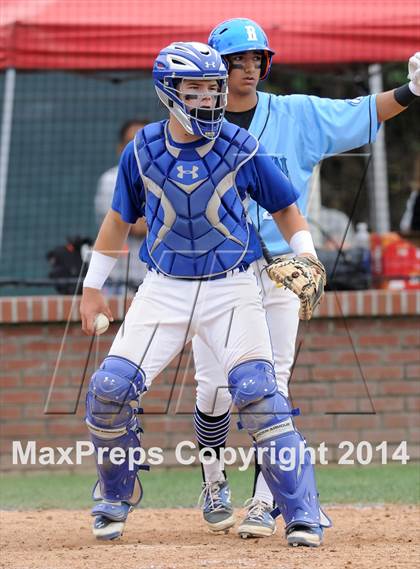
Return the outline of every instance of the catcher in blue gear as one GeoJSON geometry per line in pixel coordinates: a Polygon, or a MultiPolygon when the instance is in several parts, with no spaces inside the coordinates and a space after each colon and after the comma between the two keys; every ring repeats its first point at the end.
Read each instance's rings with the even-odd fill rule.
{"type": "MultiPolygon", "coordinates": [[[[169,111],[169,119],[147,125],[139,131],[122,153],[112,205],[100,229],[84,283],[81,305],[82,326],[85,333],[95,334],[94,323],[97,313],[113,316],[100,290],[114,265],[132,223],[144,215],[148,232],[139,255],[148,267],[148,272],[133,301],[105,359],[90,381],[86,401],[86,422],[97,453],[98,483],[94,489],[93,532],[98,539],[113,539],[121,537],[129,511],[140,502],[142,492],[138,476],[141,429],[139,424],[140,400],[155,378],[182,349],[191,338],[197,336],[217,354],[217,360],[228,380],[228,388],[240,412],[243,425],[262,448],[269,432],[272,441],[280,447],[282,433],[288,432],[288,444],[299,445],[301,438],[292,425],[290,405],[277,388],[269,333],[259,290],[251,264],[262,255],[259,239],[247,215],[247,204],[250,197],[271,213],[296,253],[310,258],[315,251],[311,239],[302,246],[300,237],[308,232],[308,226],[295,204],[299,194],[268,156],[266,151],[250,133],[223,120],[226,103],[227,70],[219,53],[207,45],[195,42],[176,42],[161,51],[155,61],[153,76],[158,96],[169,111]]],[[[221,521],[214,513],[214,491],[205,489],[204,503],[215,531],[230,525],[233,517],[227,485],[222,485],[223,505],[231,513],[221,521]]],[[[293,509],[296,522],[319,526],[319,508],[317,497],[311,495],[303,510],[293,509]]],[[[280,461],[263,463],[268,480],[283,478],[280,461]]],[[[303,466],[306,478],[312,473],[303,466]]]]}

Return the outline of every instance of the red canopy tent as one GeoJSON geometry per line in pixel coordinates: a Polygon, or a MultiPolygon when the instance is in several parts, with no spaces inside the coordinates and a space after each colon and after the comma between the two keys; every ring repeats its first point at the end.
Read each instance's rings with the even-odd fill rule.
{"type": "Polygon", "coordinates": [[[108,0],[0,0],[0,69],[6,69],[1,127],[0,162],[3,166],[0,172],[0,251],[1,245],[11,131],[16,70],[106,70],[149,69],[161,48],[173,41],[206,41],[212,27],[224,20],[235,17],[248,17],[258,22],[268,34],[271,47],[277,51],[274,63],[307,64],[403,61],[420,49],[420,0],[108,0]]]}
{"type": "Polygon", "coordinates": [[[206,41],[210,29],[222,20],[234,17],[248,17],[257,21],[267,32],[271,45],[277,52],[274,62],[298,63],[371,62],[406,60],[414,51],[420,50],[420,0],[211,0],[207,1],[193,0],[0,0],[0,68],[31,69],[129,69],[150,68],[158,51],[172,41],[206,41]]]}

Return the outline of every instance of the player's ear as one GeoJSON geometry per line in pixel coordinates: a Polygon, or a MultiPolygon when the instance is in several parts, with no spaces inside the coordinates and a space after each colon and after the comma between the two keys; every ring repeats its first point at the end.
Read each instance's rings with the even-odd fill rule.
{"type": "Polygon", "coordinates": [[[262,55],[261,64],[260,76],[260,80],[264,80],[267,76],[270,68],[270,58],[269,53],[265,51],[262,55]]]}
{"type": "Polygon", "coordinates": [[[227,69],[229,75],[231,68],[230,56],[223,56],[222,59],[227,69]]]}

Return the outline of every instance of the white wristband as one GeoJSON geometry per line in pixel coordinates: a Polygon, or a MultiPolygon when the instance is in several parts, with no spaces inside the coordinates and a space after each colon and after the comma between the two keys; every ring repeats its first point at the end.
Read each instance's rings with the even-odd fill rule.
{"type": "Polygon", "coordinates": [[[300,255],[303,253],[309,253],[317,258],[317,257],[312,237],[309,231],[305,230],[301,230],[292,235],[289,244],[291,248],[295,255],[300,255]]]}
{"type": "Polygon", "coordinates": [[[108,255],[105,255],[97,251],[92,251],[92,255],[87,273],[83,283],[83,288],[88,287],[90,288],[101,289],[111,272],[117,261],[117,259],[108,255]]]}

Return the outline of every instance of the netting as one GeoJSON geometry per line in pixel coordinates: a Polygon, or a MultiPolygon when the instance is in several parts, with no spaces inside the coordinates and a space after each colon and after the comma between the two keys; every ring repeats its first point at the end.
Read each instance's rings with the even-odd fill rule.
{"type": "MultiPolygon", "coordinates": [[[[120,128],[125,121],[132,119],[151,121],[163,119],[167,113],[158,103],[151,78],[150,64],[140,68],[99,70],[55,70],[51,69],[17,69],[13,94],[7,96],[5,88],[7,73],[4,69],[0,76],[0,90],[3,131],[8,96],[13,98],[10,145],[2,149],[2,167],[9,166],[3,190],[0,278],[0,295],[37,293],[48,294],[56,290],[48,280],[49,267],[47,256],[49,251],[75,236],[95,238],[98,228],[98,217],[95,213],[94,202],[100,176],[118,162],[117,146],[120,128]]],[[[280,94],[302,93],[334,98],[353,98],[370,93],[369,75],[372,71],[367,60],[340,63],[340,32],[333,45],[325,43],[325,49],[334,50],[334,62],[324,62],[283,64],[281,50],[275,60],[269,80],[260,85],[261,89],[280,94]]],[[[419,150],[418,134],[420,130],[419,113],[411,110],[386,125],[387,160],[391,229],[398,229],[410,189],[417,183],[415,165],[419,150]]],[[[354,195],[361,181],[370,149],[365,147],[354,151],[354,156],[328,158],[322,165],[322,204],[353,215],[352,222],[372,220],[372,203],[369,197],[370,173],[354,209],[354,195]]],[[[183,40],[203,40],[201,28],[210,29],[225,16],[216,2],[213,13],[203,13],[201,23],[199,12],[195,11],[192,23],[188,26],[191,13],[184,12],[183,40]],[[201,26],[197,33],[197,21],[201,26]]],[[[384,59],[381,69],[385,91],[406,82],[407,61],[388,61],[384,59]]],[[[150,43],[159,45],[159,37],[165,43],[172,33],[168,29],[171,16],[178,21],[180,17],[176,2],[164,3],[166,22],[161,31],[150,24],[150,43]]],[[[276,29],[276,20],[281,29],[281,14],[276,3],[264,2],[263,21],[273,20],[270,29],[276,29]]],[[[295,37],[289,30],[285,36],[289,52],[302,50],[301,31],[295,37]]],[[[400,35],[387,25],[387,50],[399,41],[400,35]]],[[[305,12],[304,1],[296,4],[294,19],[299,22],[299,9],[303,19],[305,12]]],[[[110,36],[114,42],[127,37],[127,29],[121,29],[116,36],[114,31],[110,36]]],[[[62,46],[61,64],[74,56],[72,51],[66,53],[62,46]]],[[[405,10],[405,2],[394,2],[396,15],[405,10]]],[[[359,22],[360,12],[356,1],[353,13],[355,23],[359,22]]],[[[343,40],[343,59],[347,58],[348,46],[343,40]]],[[[324,43],[319,42],[316,53],[318,61],[324,43]]],[[[141,39],[143,43],[148,41],[147,28],[141,39]]],[[[102,10],[106,17],[108,3],[104,1],[102,10]]],[[[77,28],[77,14],[73,14],[72,23],[77,28]]],[[[35,36],[28,34],[28,42],[34,41],[35,36]]],[[[328,10],[327,3],[323,2],[321,9],[328,10]]],[[[25,2],[18,3],[21,9],[25,2]]]]}

